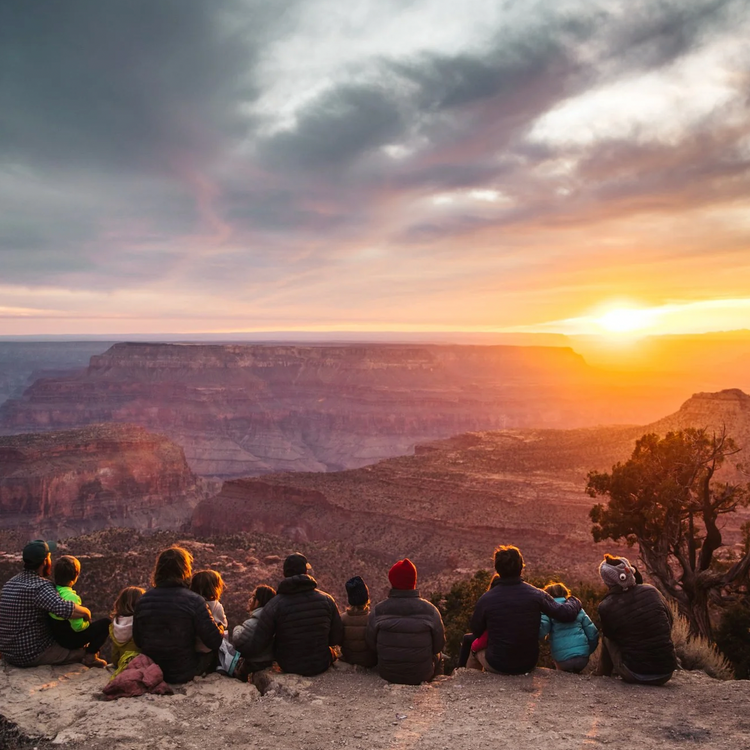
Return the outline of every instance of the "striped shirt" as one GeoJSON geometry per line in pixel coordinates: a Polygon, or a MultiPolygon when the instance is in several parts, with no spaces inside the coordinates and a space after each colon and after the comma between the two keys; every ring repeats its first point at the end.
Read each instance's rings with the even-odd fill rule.
{"type": "Polygon", "coordinates": [[[9,580],[4,586],[0,595],[0,652],[4,661],[17,666],[28,666],[54,643],[52,634],[49,614],[53,613],[67,620],[73,615],[74,603],[63,599],[59,596],[53,583],[31,570],[24,570],[9,580]]]}

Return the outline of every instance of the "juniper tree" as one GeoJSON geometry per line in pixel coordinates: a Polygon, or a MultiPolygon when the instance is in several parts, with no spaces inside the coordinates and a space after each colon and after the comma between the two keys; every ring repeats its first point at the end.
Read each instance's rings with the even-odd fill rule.
{"type": "Polygon", "coordinates": [[[721,600],[723,594],[742,583],[750,569],[750,551],[748,543],[748,523],[743,527],[746,540],[744,552],[732,566],[721,565],[714,557],[723,544],[719,518],[750,502],[749,486],[716,481],[715,474],[725,461],[740,452],[735,443],[726,433],[711,434],[705,429],[687,429],[668,433],[663,439],[655,434],[644,434],[637,442],[630,459],[613,467],[611,473],[589,472],[586,490],[591,497],[604,496],[608,498],[606,504],[596,504],[590,512],[594,540],[625,540],[629,545],[638,544],[641,558],[656,586],[666,595],[675,600],[694,631],[710,638],[709,599],[721,600]]]}

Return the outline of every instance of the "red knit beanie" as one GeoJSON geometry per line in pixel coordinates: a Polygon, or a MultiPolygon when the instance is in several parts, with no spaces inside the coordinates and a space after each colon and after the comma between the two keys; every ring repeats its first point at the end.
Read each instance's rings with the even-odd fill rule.
{"type": "Polygon", "coordinates": [[[403,590],[412,590],[416,588],[417,576],[417,570],[414,564],[407,558],[397,562],[390,570],[388,576],[390,582],[393,588],[403,590]]]}

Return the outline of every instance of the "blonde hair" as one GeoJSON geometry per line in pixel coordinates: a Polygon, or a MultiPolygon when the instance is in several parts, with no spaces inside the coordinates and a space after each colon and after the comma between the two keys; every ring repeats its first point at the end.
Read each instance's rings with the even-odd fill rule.
{"type": "Polygon", "coordinates": [[[572,595],[570,591],[562,582],[550,582],[544,587],[544,591],[554,598],[568,598],[572,595]]]}

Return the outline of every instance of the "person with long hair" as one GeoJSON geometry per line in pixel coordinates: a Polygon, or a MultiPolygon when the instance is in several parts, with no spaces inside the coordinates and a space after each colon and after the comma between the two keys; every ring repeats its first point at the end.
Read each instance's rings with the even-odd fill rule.
{"type": "Polygon", "coordinates": [[[161,667],[166,682],[177,683],[188,682],[201,672],[201,662],[194,646],[197,637],[212,651],[218,651],[222,641],[222,633],[212,617],[203,597],[190,590],[193,558],[189,551],[176,545],[161,552],[157,559],[152,578],[153,586],[136,603],[133,624],[133,639],[138,648],[161,667]]]}

